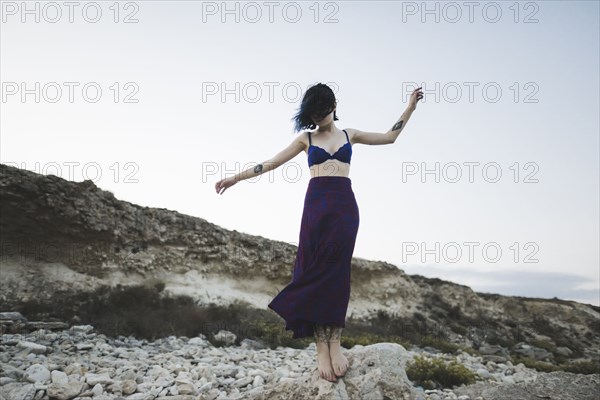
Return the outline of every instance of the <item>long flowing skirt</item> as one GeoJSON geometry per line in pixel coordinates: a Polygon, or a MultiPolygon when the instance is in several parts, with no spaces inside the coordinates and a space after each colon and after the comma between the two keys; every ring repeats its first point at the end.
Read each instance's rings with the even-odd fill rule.
{"type": "Polygon", "coordinates": [[[268,306],[283,318],[286,323],[285,330],[291,330],[294,338],[310,337],[314,335],[314,324],[345,327],[345,319],[350,297],[351,275],[351,262],[359,225],[359,209],[352,188],[350,178],[339,176],[322,176],[310,178],[305,198],[298,247],[291,282],[278,293],[268,306]]]}

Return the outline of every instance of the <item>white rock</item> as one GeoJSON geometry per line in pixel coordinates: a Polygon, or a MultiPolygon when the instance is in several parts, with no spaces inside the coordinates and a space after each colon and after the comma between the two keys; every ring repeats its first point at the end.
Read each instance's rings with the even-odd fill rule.
{"type": "Polygon", "coordinates": [[[21,341],[17,343],[17,347],[22,348],[28,350],[32,353],[37,354],[42,354],[46,353],[48,347],[32,342],[25,341],[21,341]]]}
{"type": "Polygon", "coordinates": [[[48,396],[52,399],[61,400],[67,400],[72,399],[81,393],[84,387],[83,383],[79,382],[69,382],[65,384],[59,383],[50,383],[47,388],[47,392],[48,396]]]}
{"type": "Polygon", "coordinates": [[[217,334],[213,335],[216,340],[222,341],[229,345],[233,344],[234,343],[236,339],[236,335],[231,332],[224,330],[220,330],[217,334]]]}
{"type": "Polygon", "coordinates": [[[200,387],[198,391],[200,392],[204,392],[209,390],[211,389],[213,384],[212,382],[208,382],[200,387]]]}
{"type": "Polygon", "coordinates": [[[113,382],[109,375],[104,373],[102,374],[86,373],[88,374],[85,374],[86,381],[90,386],[94,386],[97,384],[112,384],[113,382]]]}
{"type": "Polygon", "coordinates": [[[195,388],[192,380],[187,378],[181,377],[179,377],[175,379],[175,383],[179,392],[179,394],[186,395],[192,395],[196,393],[196,389],[195,388]]]}
{"type": "Polygon", "coordinates": [[[240,379],[239,379],[231,384],[232,387],[238,388],[246,386],[253,382],[253,378],[251,377],[245,377],[240,379]]]}
{"type": "Polygon", "coordinates": [[[16,382],[16,380],[12,378],[8,377],[0,377],[0,386],[2,386],[7,385],[7,384],[12,382],[16,382]]]}
{"type": "Polygon", "coordinates": [[[179,391],[177,387],[177,385],[171,385],[167,390],[170,396],[175,396],[179,395],[179,391]]]}
{"type": "Polygon", "coordinates": [[[70,328],[70,331],[76,333],[84,333],[86,334],[90,332],[94,329],[93,326],[89,325],[75,325],[70,328]]]}
{"type": "Polygon", "coordinates": [[[476,371],[477,374],[484,378],[489,378],[490,376],[490,374],[488,370],[484,368],[478,368],[476,371]]]}
{"type": "Polygon", "coordinates": [[[130,379],[125,379],[121,384],[121,389],[123,394],[125,395],[129,395],[133,393],[137,390],[137,384],[134,380],[130,379]]]}
{"type": "Polygon", "coordinates": [[[103,389],[102,385],[98,383],[92,388],[92,392],[94,396],[95,397],[100,395],[103,394],[103,389]]]}
{"type": "Polygon", "coordinates": [[[5,399],[10,400],[30,400],[34,397],[36,390],[32,384],[25,384],[18,382],[8,383],[7,385],[3,386],[0,392],[5,399]]]}
{"type": "Polygon", "coordinates": [[[153,394],[149,393],[135,393],[125,398],[128,400],[154,400],[155,396],[153,394]]]}
{"type": "Polygon", "coordinates": [[[67,374],[65,372],[57,370],[53,370],[51,373],[51,379],[52,383],[63,384],[67,384],[69,381],[67,374]]]}
{"type": "Polygon", "coordinates": [[[253,387],[256,387],[264,385],[264,380],[262,376],[260,375],[255,375],[252,383],[253,387]]]}
{"type": "Polygon", "coordinates": [[[208,344],[206,340],[199,337],[193,337],[195,338],[191,338],[188,342],[188,344],[196,346],[205,346],[208,344]]]}
{"type": "Polygon", "coordinates": [[[26,369],[24,376],[26,380],[33,383],[37,382],[44,383],[49,380],[51,376],[50,372],[44,365],[38,364],[33,364],[26,369]]]}
{"type": "Polygon", "coordinates": [[[93,347],[95,346],[91,343],[80,343],[76,344],[76,349],[81,351],[82,350],[87,350],[95,348],[93,347]]]}

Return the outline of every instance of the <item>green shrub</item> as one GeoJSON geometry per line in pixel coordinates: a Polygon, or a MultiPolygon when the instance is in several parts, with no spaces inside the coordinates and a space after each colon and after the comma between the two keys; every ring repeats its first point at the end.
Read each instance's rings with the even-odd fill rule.
{"type": "Polygon", "coordinates": [[[413,314],[413,318],[418,321],[425,321],[426,319],[424,315],[422,313],[418,312],[414,312],[413,314]]]}
{"type": "Polygon", "coordinates": [[[550,363],[545,362],[536,360],[529,357],[515,356],[512,364],[517,365],[518,363],[522,363],[528,368],[534,369],[540,372],[551,372],[560,370],[560,368],[550,363]]]}
{"type": "MultiPolygon", "coordinates": [[[[253,308],[247,302],[235,301],[227,306],[223,306],[212,304],[198,305],[193,298],[185,296],[164,296],[160,293],[164,288],[164,283],[153,278],[138,286],[126,286],[118,284],[114,287],[102,286],[91,292],[81,293],[66,293],[62,296],[57,296],[54,302],[40,301],[34,299],[23,303],[16,309],[31,320],[56,318],[63,321],[68,321],[76,314],[80,319],[80,324],[92,324],[98,333],[103,333],[109,337],[126,336],[133,336],[137,338],[151,340],[172,335],[192,338],[204,333],[208,338],[222,329],[231,331],[237,336],[236,345],[245,338],[258,339],[269,339],[275,336],[270,333],[264,338],[260,336],[261,330],[256,328],[257,321],[271,321],[277,319],[266,311],[253,308]]],[[[275,344],[280,344],[288,339],[280,333],[275,339],[275,344]]],[[[278,319],[278,327],[283,326],[278,319]]]]}
{"type": "Polygon", "coordinates": [[[580,374],[595,374],[600,373],[600,366],[590,361],[581,361],[573,363],[560,365],[560,367],[563,371],[575,373],[580,374]]]}
{"type": "Polygon", "coordinates": [[[384,322],[385,321],[389,321],[391,318],[392,316],[385,310],[381,309],[377,311],[377,317],[380,321],[384,322]]]}
{"type": "Polygon", "coordinates": [[[504,320],[504,324],[512,328],[516,328],[518,326],[517,322],[509,318],[508,318],[504,320]]]}
{"type": "Polygon", "coordinates": [[[152,291],[153,289],[158,293],[162,292],[166,286],[166,283],[158,278],[153,277],[144,282],[144,286],[152,291]]]}
{"type": "Polygon", "coordinates": [[[533,340],[531,343],[532,345],[546,350],[553,353],[556,351],[556,346],[551,342],[547,340],[533,340]]]}
{"type": "Polygon", "coordinates": [[[600,373],[600,366],[589,361],[580,361],[572,363],[568,363],[565,358],[560,358],[561,363],[560,365],[556,365],[532,359],[527,357],[518,356],[514,358],[513,364],[523,363],[526,367],[534,369],[541,372],[545,372],[562,371],[580,374],[593,374],[600,373]]]}
{"type": "Polygon", "coordinates": [[[452,331],[456,333],[464,336],[467,335],[468,331],[464,326],[455,323],[451,323],[449,326],[452,331]]]}
{"type": "Polygon", "coordinates": [[[448,311],[448,318],[455,320],[459,320],[463,318],[463,315],[458,305],[454,305],[456,306],[451,306],[449,310],[448,311]]]}
{"type": "Polygon", "coordinates": [[[509,336],[504,337],[496,335],[492,335],[487,338],[486,337],[486,342],[491,345],[499,345],[505,348],[512,348],[517,343],[509,336]]]}
{"type": "MultiPolygon", "coordinates": [[[[573,359],[579,358],[585,356],[584,347],[577,341],[572,339],[566,335],[554,336],[553,339],[557,347],[567,347],[572,350],[572,354],[570,354],[568,358],[573,359]]],[[[557,354],[554,355],[557,356],[557,354]]]]}
{"type": "Polygon", "coordinates": [[[257,319],[253,322],[254,328],[254,337],[259,339],[265,343],[267,343],[270,348],[273,349],[279,346],[301,349],[302,348],[306,348],[314,339],[310,337],[297,339],[293,339],[293,335],[291,331],[285,330],[285,322],[279,321],[273,322],[262,319],[257,319]]]}
{"type": "Polygon", "coordinates": [[[428,335],[421,337],[419,345],[422,347],[427,346],[433,347],[443,352],[452,354],[457,350],[462,349],[462,347],[453,343],[449,342],[445,340],[428,335]]]}
{"type": "Polygon", "coordinates": [[[427,346],[433,347],[439,350],[444,353],[454,354],[459,350],[474,356],[479,356],[481,355],[479,351],[470,347],[458,345],[439,338],[433,337],[429,335],[421,337],[418,346],[422,347],[427,346]]]}
{"type": "Polygon", "coordinates": [[[355,345],[359,345],[366,346],[373,344],[387,341],[381,336],[376,334],[370,333],[361,333],[355,336],[342,336],[341,345],[346,348],[351,348],[355,345]]]}
{"type": "Polygon", "coordinates": [[[408,362],[406,368],[407,377],[415,384],[421,386],[425,389],[438,389],[451,388],[465,384],[470,384],[475,382],[475,375],[468,368],[454,360],[448,363],[441,359],[428,359],[418,354],[414,359],[408,362]]]}
{"type": "Polygon", "coordinates": [[[542,315],[534,315],[532,323],[533,328],[540,334],[550,337],[554,337],[560,334],[560,329],[552,324],[548,318],[542,315]]]}

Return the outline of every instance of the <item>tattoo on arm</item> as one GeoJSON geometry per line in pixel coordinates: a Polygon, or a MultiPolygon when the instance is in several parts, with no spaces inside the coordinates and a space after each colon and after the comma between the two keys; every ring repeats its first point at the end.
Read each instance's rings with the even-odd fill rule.
{"type": "Polygon", "coordinates": [[[405,121],[401,120],[395,124],[391,130],[394,131],[402,128],[402,126],[404,122],[405,121]]]}
{"type": "Polygon", "coordinates": [[[263,164],[259,164],[254,167],[254,172],[258,174],[259,173],[263,170],[263,164]]]}

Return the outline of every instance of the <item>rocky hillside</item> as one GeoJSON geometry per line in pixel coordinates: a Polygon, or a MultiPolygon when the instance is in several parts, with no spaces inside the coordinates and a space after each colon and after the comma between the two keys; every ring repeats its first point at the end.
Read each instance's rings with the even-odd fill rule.
{"type": "MultiPolygon", "coordinates": [[[[61,293],[88,292],[104,285],[133,285],[157,278],[165,283],[165,293],[190,295],[200,303],[226,304],[241,299],[265,311],[269,302],[290,280],[296,247],[287,243],[224,229],[203,219],[184,215],[172,210],[145,207],[116,199],[111,192],[99,189],[92,181],[73,182],[51,175],[46,176],[1,164],[0,179],[0,240],[2,244],[0,295],[0,312],[18,310],[21,303],[33,299],[51,302],[61,293]]],[[[352,264],[352,293],[348,313],[349,318],[365,321],[375,317],[382,321],[416,321],[441,328],[448,342],[483,351],[488,360],[501,363],[516,355],[552,364],[590,361],[597,364],[600,360],[600,308],[591,305],[557,299],[544,299],[479,293],[466,286],[447,281],[406,274],[395,265],[355,257],[352,264]]]]}

